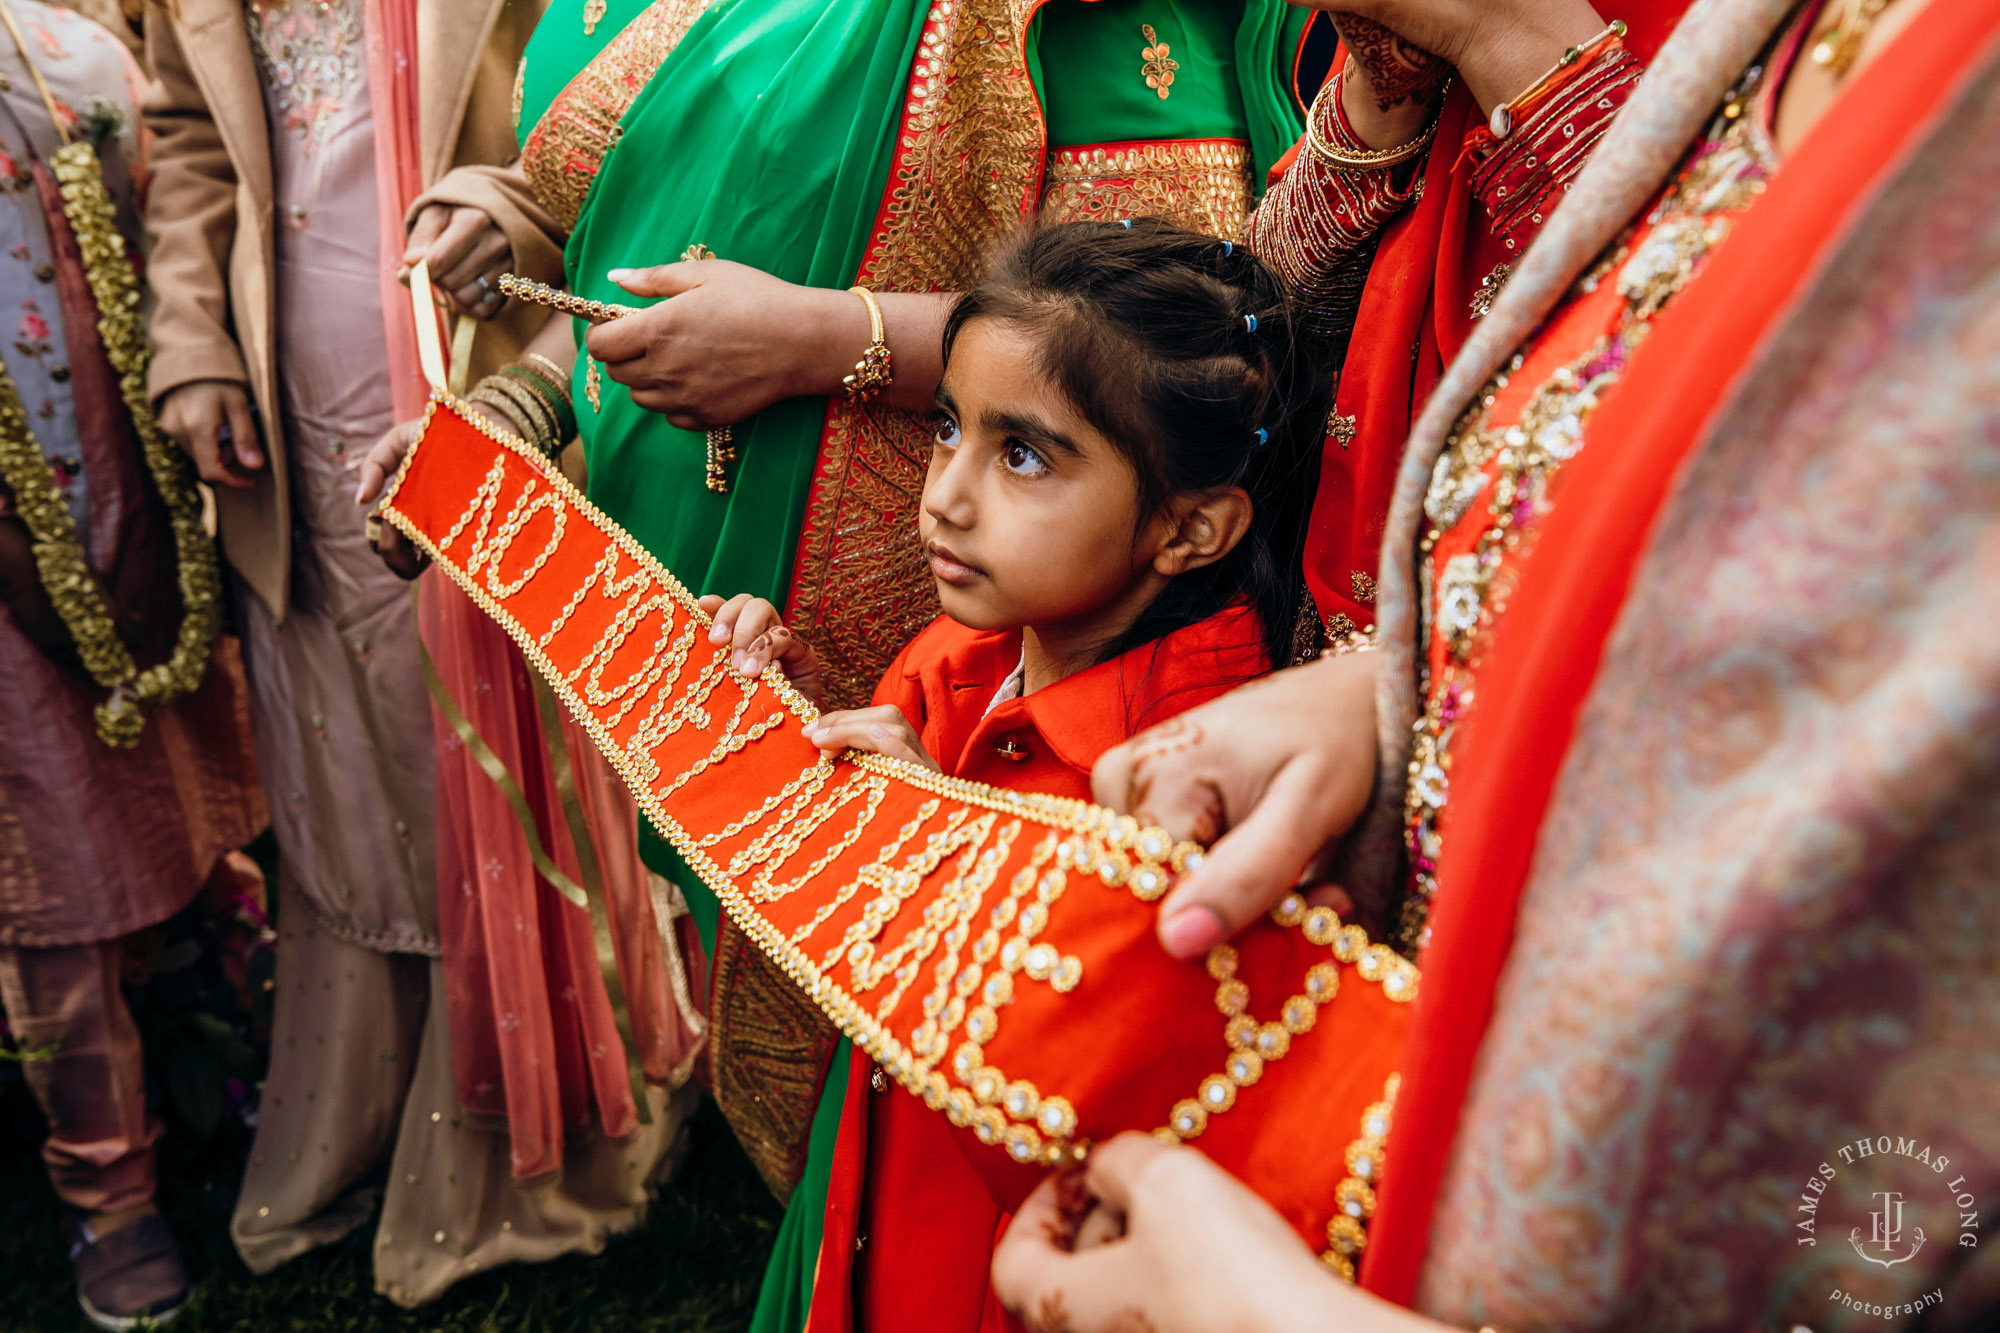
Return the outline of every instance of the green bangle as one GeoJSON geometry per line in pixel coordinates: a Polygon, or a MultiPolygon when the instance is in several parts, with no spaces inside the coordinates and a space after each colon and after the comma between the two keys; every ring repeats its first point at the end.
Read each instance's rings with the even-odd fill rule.
{"type": "Polygon", "coordinates": [[[553,424],[558,440],[565,444],[577,434],[577,424],[567,387],[554,383],[549,377],[530,365],[518,362],[500,367],[498,374],[520,384],[546,403],[553,418],[553,424]]]}

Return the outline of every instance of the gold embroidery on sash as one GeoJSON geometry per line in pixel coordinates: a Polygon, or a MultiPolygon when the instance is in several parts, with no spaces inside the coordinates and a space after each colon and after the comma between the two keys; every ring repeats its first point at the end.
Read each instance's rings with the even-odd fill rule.
{"type": "MultiPolygon", "coordinates": [[[[1051,909],[1073,882],[1096,883],[1150,904],[1198,857],[1200,849],[1081,801],[996,789],[869,754],[811,761],[777,793],[718,831],[684,827],[666,801],[680,788],[779,727],[817,716],[774,667],[751,681],[729,672],[727,648],[714,648],[691,682],[684,678],[705,618],[682,585],[520,442],[454,407],[452,413],[501,449],[454,524],[435,539],[397,503],[423,440],[407,456],[381,510],[504,628],[581,722],[650,818],[721,900],[731,920],[810,1000],[911,1091],[1021,1162],[1057,1164],[1080,1154],[1076,1109],[989,1064],[985,1051],[1018,987],[1033,982],[1066,993],[1082,979],[1083,963],[1043,937],[1051,909]],[[571,517],[612,554],[591,562],[600,600],[618,609],[589,643],[555,640],[554,651],[507,606],[551,560],[571,517]],[[806,925],[786,932],[759,910],[804,888],[871,836],[882,840],[806,925]],[[525,576],[501,577],[511,546],[545,498],[555,501],[557,539],[543,548],[525,576]],[[654,750],[683,727],[716,735],[713,746],[668,780],[654,750]],[[890,833],[874,824],[896,783],[927,794],[913,817],[890,833]],[[866,887],[876,894],[834,940],[812,938],[866,887]],[[898,1014],[904,999],[925,974],[935,980],[921,998],[922,1021],[898,1014]],[[627,650],[639,627],[657,612],[663,628],[643,654],[627,650]],[[739,696],[725,724],[711,705],[725,685],[739,696]],[[648,712],[625,741],[614,732],[643,701],[648,712]],[[759,699],[773,710],[747,731],[742,725],[759,699]],[[1012,866],[1005,897],[988,907],[988,894],[1012,866]],[[961,1030],[963,1039],[944,1075],[938,1066],[961,1030]],[[719,863],[721,845],[755,833],[719,863]],[[1015,846],[1032,838],[1025,862],[1015,866],[1015,846]],[[949,877],[919,904],[918,895],[942,873],[949,877]],[[470,528],[469,555],[453,549],[470,528]]],[[[1224,1025],[1225,1065],[1175,1108],[1160,1134],[1192,1139],[1308,1031],[1341,990],[1343,968],[1400,1004],[1417,996],[1417,969],[1332,912],[1291,895],[1272,912],[1272,922],[1330,953],[1307,968],[1299,992],[1283,1002],[1277,1020],[1256,1023],[1234,945],[1217,946],[1208,963],[1224,1025]]],[[[788,1131],[763,1146],[788,1152],[795,1143],[788,1131]]]]}

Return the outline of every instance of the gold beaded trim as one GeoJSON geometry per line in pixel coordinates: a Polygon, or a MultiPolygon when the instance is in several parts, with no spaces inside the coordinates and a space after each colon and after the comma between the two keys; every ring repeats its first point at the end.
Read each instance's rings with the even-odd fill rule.
{"type": "Polygon", "coordinates": [[[1363,1114],[1360,1135],[1345,1148],[1344,1160],[1349,1174],[1337,1185],[1335,1193],[1336,1212],[1326,1227],[1328,1248],[1320,1254],[1321,1262],[1346,1281],[1354,1282],[1367,1239],[1367,1224],[1376,1208],[1376,1195],[1386,1164],[1386,1141],[1400,1084],[1400,1074],[1391,1074],[1386,1081],[1383,1099],[1370,1105],[1363,1114]]]}
{"type": "MultiPolygon", "coordinates": [[[[704,702],[728,673],[726,647],[683,689],[651,701],[630,750],[608,732],[642,704],[661,679],[678,678],[707,619],[683,585],[519,440],[438,392],[386,496],[381,510],[503,627],[576,716],[657,827],[721,901],[733,921],[823,1012],[902,1085],[1019,1162],[1057,1164],[1083,1156],[1074,1105],[988,1064],[983,1049],[999,1032],[1000,1014],[1024,980],[1067,994],[1082,980],[1084,963],[1039,937],[1074,874],[1155,902],[1179,874],[1200,864],[1201,848],[1085,801],[989,787],[870,753],[822,759],[718,832],[696,836],[669,814],[665,800],[694,776],[790,720],[809,723],[818,713],[772,664],[733,709],[712,752],[665,785],[650,749],[682,725],[710,726],[704,702]],[[499,459],[446,535],[434,541],[393,503],[440,405],[528,464],[533,473],[506,520],[492,527],[506,474],[499,459]],[[533,635],[500,603],[538,573],[556,546],[552,539],[526,574],[500,583],[500,563],[533,512],[567,502],[605,531],[613,546],[546,632],[533,635]],[[756,909],[802,889],[865,836],[893,778],[932,796],[806,924],[786,934],[756,909]],[[589,655],[570,672],[559,670],[544,651],[595,582],[608,594],[653,593],[628,602],[589,655]],[[685,614],[680,628],[666,619],[647,666],[610,689],[603,671],[645,617],[672,604],[685,614]],[[875,941],[925,882],[949,862],[950,879],[903,942],[879,953],[875,941]],[[816,958],[806,953],[806,940],[865,887],[876,894],[861,917],[816,958]],[[885,1023],[926,964],[936,979],[921,1001],[925,1018],[904,1042],[885,1023]],[[839,819],[849,825],[832,847],[786,883],[773,878],[815,832],[839,819]],[[974,923],[1017,842],[1037,839],[975,937],[974,923]],[[710,852],[769,818],[773,823],[719,864],[710,852]],[[758,689],[767,689],[784,708],[745,726],[758,689]],[[959,806],[914,854],[904,850],[949,802],[959,806]],[[461,565],[444,553],[470,529],[474,557],[461,565]],[[897,984],[878,1001],[857,998],[892,976],[897,984]],[[940,1070],[948,1050],[957,1085],[940,1070]]],[[[1159,1132],[1191,1139],[1300,1034],[1338,991],[1340,962],[1402,1003],[1417,995],[1418,970],[1325,908],[1310,909],[1294,894],[1272,912],[1273,921],[1331,949],[1273,1023],[1260,1026],[1248,1016],[1249,987],[1235,976],[1235,948],[1221,945],[1209,959],[1232,1053],[1159,1132]],[[1200,1111],[1199,1124],[1180,1114],[1189,1105],[1200,1111]]]]}

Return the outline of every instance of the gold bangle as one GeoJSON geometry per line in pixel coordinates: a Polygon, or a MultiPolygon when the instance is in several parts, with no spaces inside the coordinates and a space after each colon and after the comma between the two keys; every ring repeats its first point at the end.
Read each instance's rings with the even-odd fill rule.
{"type": "Polygon", "coordinates": [[[540,354],[530,351],[524,353],[521,360],[536,363],[548,372],[551,382],[562,390],[567,397],[572,376],[572,372],[566,372],[549,358],[540,354]]]}
{"type": "Polygon", "coordinates": [[[862,299],[868,310],[870,319],[870,342],[852,372],[842,380],[848,401],[858,403],[867,402],[894,383],[891,352],[886,343],[884,319],[877,299],[867,288],[857,285],[847,290],[862,299]]]}
{"type": "Polygon", "coordinates": [[[1321,135],[1316,125],[1320,112],[1320,102],[1331,88],[1338,97],[1347,66],[1343,66],[1341,76],[1323,85],[1308,113],[1306,124],[1306,145],[1311,157],[1338,169],[1367,170],[1383,169],[1401,164],[1419,155],[1429,148],[1441,125],[1444,95],[1450,90],[1449,79],[1441,89],[1439,110],[1430,125],[1415,139],[1405,144],[1387,149],[1347,150],[1330,145],[1321,135]]]}

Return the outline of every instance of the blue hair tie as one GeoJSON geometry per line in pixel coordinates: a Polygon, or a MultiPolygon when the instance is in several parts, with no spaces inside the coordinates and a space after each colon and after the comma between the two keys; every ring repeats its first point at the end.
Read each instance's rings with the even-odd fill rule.
{"type": "Polygon", "coordinates": [[[1246,314],[1245,318],[1247,330],[1253,333],[1258,329],[1258,321],[1255,314],[1246,314]]]}
{"type": "Polygon", "coordinates": [[[1269,437],[1268,432],[1265,428],[1259,428],[1255,431],[1259,446],[1268,444],[1269,437]]]}
{"type": "Polygon", "coordinates": [[[1225,258],[1233,254],[1233,242],[1226,240],[1224,242],[1225,249],[1224,250],[1225,258]]]}
{"type": "Polygon", "coordinates": [[[1132,227],[1132,222],[1130,218],[1121,219],[1121,224],[1123,228],[1129,231],[1132,227]]]}

